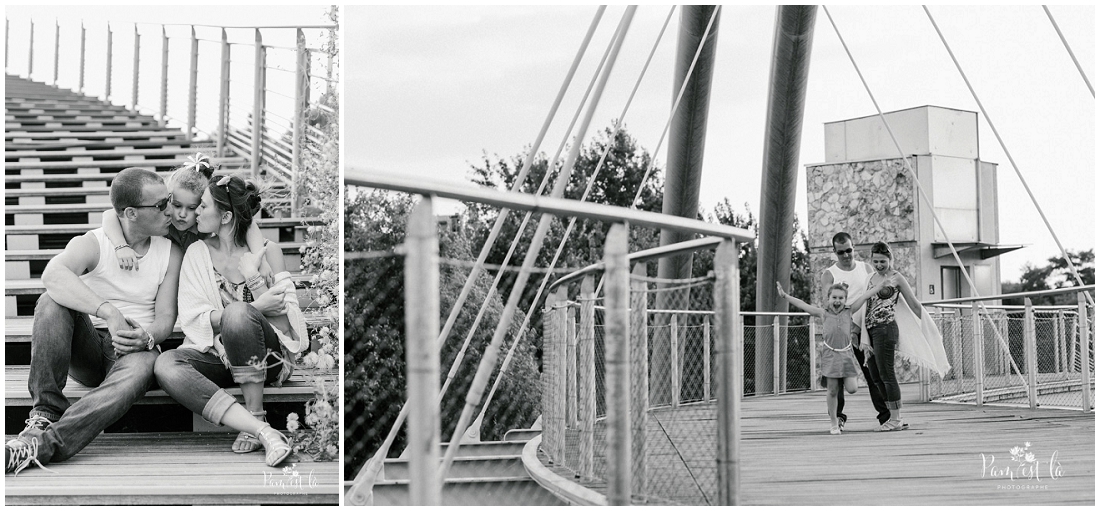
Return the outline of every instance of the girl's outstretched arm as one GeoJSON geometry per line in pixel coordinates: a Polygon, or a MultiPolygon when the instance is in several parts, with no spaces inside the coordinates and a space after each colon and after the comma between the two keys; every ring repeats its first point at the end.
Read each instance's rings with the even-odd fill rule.
{"type": "Polygon", "coordinates": [[[899,273],[895,272],[896,279],[898,282],[897,286],[900,292],[901,292],[910,308],[918,319],[921,318],[923,309],[908,283],[906,278],[899,273]]]}
{"type": "Polygon", "coordinates": [[[121,224],[114,209],[108,209],[103,212],[101,224],[105,233],[113,247],[121,247],[114,251],[121,269],[138,271],[139,266],[138,258],[135,251],[127,244],[122,228],[121,224]]]}
{"type": "Polygon", "coordinates": [[[777,281],[776,284],[779,296],[785,298],[790,303],[807,313],[817,317],[824,317],[824,309],[808,304],[800,299],[792,296],[786,293],[777,281]]]}
{"type": "Polygon", "coordinates": [[[889,279],[884,279],[863,294],[856,298],[856,300],[850,304],[850,308],[854,311],[858,310],[866,301],[883,288],[885,284],[892,281],[892,277],[889,279]]]}

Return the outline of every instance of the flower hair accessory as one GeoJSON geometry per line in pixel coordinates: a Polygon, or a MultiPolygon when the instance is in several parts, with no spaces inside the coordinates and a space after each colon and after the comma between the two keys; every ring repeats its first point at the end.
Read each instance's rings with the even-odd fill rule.
{"type": "Polygon", "coordinates": [[[210,162],[208,157],[199,152],[192,156],[188,156],[188,160],[193,167],[197,170],[199,170],[203,167],[213,169],[213,166],[210,162]]]}
{"type": "Polygon", "coordinates": [[[227,175],[225,175],[215,184],[218,186],[227,186],[231,180],[231,176],[227,175]]]}

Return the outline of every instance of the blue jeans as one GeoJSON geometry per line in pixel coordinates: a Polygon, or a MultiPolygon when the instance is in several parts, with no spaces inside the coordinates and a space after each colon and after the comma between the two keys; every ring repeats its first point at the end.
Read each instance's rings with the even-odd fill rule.
{"type": "Polygon", "coordinates": [[[885,397],[885,403],[888,409],[893,410],[901,409],[901,397],[900,388],[895,371],[895,362],[899,333],[897,324],[893,321],[887,324],[877,325],[868,329],[874,354],[874,362],[870,368],[871,375],[874,382],[885,397]]]}
{"type": "Polygon", "coordinates": [[[227,368],[215,351],[203,352],[194,349],[182,348],[167,351],[157,359],[154,370],[156,378],[162,389],[178,402],[215,425],[221,425],[221,420],[232,405],[238,402],[223,389],[245,383],[272,383],[278,378],[281,366],[268,364],[270,354],[280,352],[281,346],[274,329],[259,310],[245,302],[233,302],[223,310],[220,322],[221,340],[231,367],[227,368]]]}
{"type": "Polygon", "coordinates": [[[31,416],[40,415],[54,422],[46,431],[30,430],[24,436],[39,439],[38,460],[42,463],[65,461],[78,453],[104,429],[122,417],[153,383],[153,369],[158,351],[136,352],[116,359],[109,332],[93,328],[89,315],[61,306],[46,293],[42,293],[36,305],[31,338],[31,362],[28,384],[33,403],[31,416]],[[63,392],[68,376],[93,389],[71,407],[63,392]]]}

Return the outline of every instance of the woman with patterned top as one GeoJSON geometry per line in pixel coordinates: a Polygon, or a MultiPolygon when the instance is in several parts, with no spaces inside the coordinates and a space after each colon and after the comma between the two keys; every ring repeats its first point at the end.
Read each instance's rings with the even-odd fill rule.
{"type": "Polygon", "coordinates": [[[890,419],[879,427],[876,431],[893,431],[907,429],[908,425],[904,424],[901,419],[901,398],[900,387],[895,371],[895,362],[897,355],[899,339],[899,329],[895,317],[895,307],[900,296],[904,296],[905,302],[917,318],[921,317],[922,309],[906,278],[892,268],[892,254],[888,245],[881,241],[874,244],[871,251],[871,264],[875,271],[869,278],[868,288],[882,287],[877,293],[873,294],[867,304],[865,326],[871,342],[862,341],[860,347],[865,353],[874,357],[868,363],[873,382],[886,398],[886,403],[891,415],[890,419]]]}
{"type": "Polygon", "coordinates": [[[246,245],[246,234],[260,208],[261,198],[257,186],[238,177],[225,176],[209,182],[196,211],[198,232],[209,234],[202,242],[191,244],[184,257],[179,289],[179,320],[186,337],[180,348],[166,352],[157,359],[154,371],[160,386],[176,400],[215,425],[226,425],[241,432],[232,446],[235,452],[246,453],[265,447],[267,465],[276,466],[292,452],[286,437],[266,423],[263,405],[264,384],[281,384],[291,373],[289,361],[309,345],[304,318],[299,308],[293,282],[285,268],[281,248],[270,242],[261,256],[250,253],[246,245]],[[245,402],[243,407],[222,388],[236,384],[240,386],[245,402]]]}

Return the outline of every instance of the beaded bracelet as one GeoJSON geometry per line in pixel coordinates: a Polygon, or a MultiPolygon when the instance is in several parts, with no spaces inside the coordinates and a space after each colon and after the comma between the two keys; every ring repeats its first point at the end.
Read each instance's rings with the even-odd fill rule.
{"type": "Polygon", "coordinates": [[[114,247],[114,251],[118,252],[117,251],[123,248],[130,248],[132,247],[128,244],[124,244],[126,243],[114,247]]]}
{"type": "Polygon", "coordinates": [[[246,280],[246,284],[250,289],[254,289],[258,287],[263,287],[267,284],[263,276],[258,274],[253,277],[246,280]]]}

